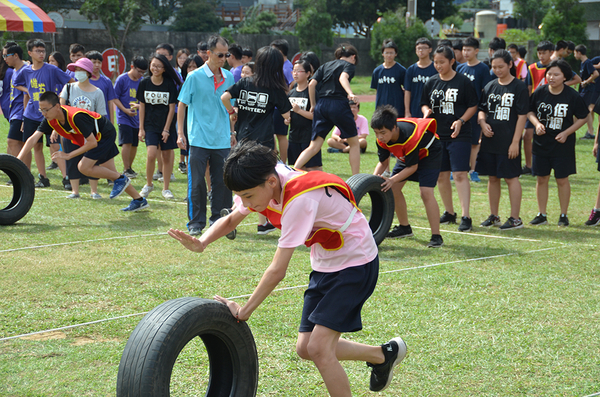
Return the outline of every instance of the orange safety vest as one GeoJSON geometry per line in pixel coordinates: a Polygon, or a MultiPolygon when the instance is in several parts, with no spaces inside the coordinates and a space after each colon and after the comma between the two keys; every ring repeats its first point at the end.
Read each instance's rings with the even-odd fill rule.
{"type": "MultiPolygon", "coordinates": [[[[413,152],[419,145],[426,131],[428,131],[434,134],[434,139],[440,139],[436,132],[437,124],[435,119],[409,118],[398,118],[397,123],[402,122],[411,123],[415,125],[412,135],[404,142],[399,142],[388,145],[377,140],[378,145],[392,153],[398,158],[403,160],[405,156],[413,152]]],[[[429,155],[429,147],[433,141],[433,139],[428,146],[420,149],[419,152],[419,160],[421,160],[429,155]]]]}
{"type": "Polygon", "coordinates": [[[337,250],[343,247],[344,243],[343,233],[350,224],[356,212],[360,211],[357,206],[352,190],[341,178],[335,175],[320,171],[312,171],[310,172],[303,172],[287,181],[282,188],[283,194],[282,208],[281,211],[275,209],[270,206],[260,213],[267,217],[270,223],[277,228],[281,230],[281,216],[286,207],[292,200],[305,193],[321,188],[332,187],[343,195],[354,207],[348,220],[340,229],[336,230],[325,228],[320,228],[313,232],[305,242],[305,246],[309,247],[318,243],[326,250],[337,250]]]}
{"type": "Polygon", "coordinates": [[[538,88],[543,85],[548,84],[545,78],[545,74],[547,67],[539,68],[536,63],[529,65],[528,69],[531,77],[532,85],[532,93],[538,88]]]}
{"type": "Polygon", "coordinates": [[[524,66],[526,66],[526,61],[522,59],[519,58],[519,62],[515,65],[516,67],[516,76],[518,79],[522,78],[520,77],[524,66]]]}
{"type": "Polygon", "coordinates": [[[81,147],[85,144],[85,137],[76,125],[74,121],[74,116],[79,113],[86,113],[94,119],[96,120],[96,140],[101,141],[101,133],[99,130],[97,122],[102,116],[98,113],[83,109],[64,105],[60,107],[66,111],[66,119],[72,130],[68,132],[57,119],[52,120],[48,120],[48,124],[60,135],[69,140],[74,144],[81,147]]]}

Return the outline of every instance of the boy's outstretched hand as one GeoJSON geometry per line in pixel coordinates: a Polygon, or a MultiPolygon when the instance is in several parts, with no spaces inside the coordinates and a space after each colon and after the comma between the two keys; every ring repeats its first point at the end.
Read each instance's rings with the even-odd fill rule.
{"type": "Polygon", "coordinates": [[[192,251],[197,252],[203,252],[206,247],[205,244],[198,239],[194,237],[187,234],[186,232],[174,229],[169,229],[168,235],[180,242],[183,246],[192,251]]]}

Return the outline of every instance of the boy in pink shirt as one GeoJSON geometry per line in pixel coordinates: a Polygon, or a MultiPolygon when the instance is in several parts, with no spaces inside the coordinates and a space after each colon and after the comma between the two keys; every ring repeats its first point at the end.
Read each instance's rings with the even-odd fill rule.
{"type": "MultiPolygon", "coordinates": [[[[369,134],[369,126],[367,118],[359,114],[360,108],[360,104],[350,100],[349,102],[350,108],[353,114],[357,130],[357,135],[359,140],[360,152],[365,154],[367,146],[367,142],[366,138],[369,134]]],[[[341,133],[338,127],[336,127],[333,132],[331,137],[327,141],[329,148],[326,150],[330,153],[349,153],[349,147],[346,139],[341,139],[341,133]]]]}
{"type": "Polygon", "coordinates": [[[234,148],[225,163],[224,172],[225,183],[235,194],[236,206],[232,213],[220,219],[199,239],[177,230],[170,229],[168,233],[192,251],[201,252],[212,242],[234,230],[250,212],[260,212],[267,216],[272,224],[281,229],[281,236],[273,260],[245,306],[218,296],[214,298],[227,305],[234,316],[241,321],[246,321],[252,313],[275,288],[284,277],[295,248],[303,244],[311,247],[311,272],[309,285],[304,297],[304,304],[296,348],[297,353],[301,358],[314,361],[331,396],[351,396],[350,385],[340,360],[366,361],[372,369],[370,387],[374,391],[381,391],[390,384],[394,368],[406,356],[406,344],[399,336],[380,346],[370,346],[342,339],[341,333],[362,330],[360,310],[375,288],[379,269],[378,251],[366,218],[357,208],[350,188],[337,176],[318,171],[307,173],[296,170],[278,162],[276,152],[254,142],[243,142],[234,148]]]}

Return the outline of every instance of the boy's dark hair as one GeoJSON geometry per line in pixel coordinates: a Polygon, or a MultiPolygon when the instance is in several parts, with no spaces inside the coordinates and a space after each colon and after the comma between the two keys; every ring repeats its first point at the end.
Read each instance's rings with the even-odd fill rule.
{"type": "Polygon", "coordinates": [[[399,52],[399,48],[391,38],[389,38],[384,40],[381,49],[382,54],[385,50],[386,49],[390,48],[395,50],[396,54],[399,52]]]}
{"type": "Polygon", "coordinates": [[[250,48],[246,47],[242,49],[242,56],[253,57],[253,52],[250,48]]]}
{"type": "Polygon", "coordinates": [[[74,43],[70,45],[69,50],[69,54],[75,54],[79,52],[80,52],[83,54],[85,54],[85,48],[83,45],[76,43],[74,43]]]}
{"type": "Polygon", "coordinates": [[[97,51],[87,51],[89,52],[85,53],[85,57],[91,60],[97,60],[101,62],[103,62],[103,57],[101,53],[97,51]]]}
{"type": "Polygon", "coordinates": [[[501,59],[508,65],[512,65],[510,69],[511,76],[512,75],[516,77],[516,69],[511,54],[506,50],[499,50],[495,52],[494,53],[490,59],[490,64],[491,66],[492,61],[496,59],[501,59]]]}
{"type": "Polygon", "coordinates": [[[360,102],[356,102],[352,100],[349,100],[349,106],[356,105],[357,105],[357,107],[360,111],[360,102]]]}
{"type": "Polygon", "coordinates": [[[488,47],[495,52],[501,49],[506,49],[506,42],[503,38],[495,37],[490,41],[488,47]]]}
{"type": "Polygon", "coordinates": [[[279,50],[272,46],[266,46],[259,49],[256,56],[255,63],[256,65],[254,79],[254,84],[258,87],[269,89],[283,89],[285,92],[288,88],[283,74],[281,71],[283,70],[284,59],[282,54],[279,50]]]}
{"type": "Polygon", "coordinates": [[[538,44],[536,50],[539,51],[554,51],[555,47],[553,43],[549,41],[545,40],[538,42],[538,44]]]}
{"type": "Polygon", "coordinates": [[[358,52],[356,48],[352,45],[349,43],[341,43],[334,53],[334,57],[337,59],[341,59],[343,57],[351,57],[353,54],[355,57],[355,65],[357,65],[359,60],[358,52]]]}
{"type": "Polygon", "coordinates": [[[228,49],[228,51],[232,57],[233,56],[237,61],[241,60],[242,56],[242,49],[240,45],[236,44],[231,44],[228,49]]]}
{"type": "Polygon", "coordinates": [[[555,46],[555,51],[558,51],[562,49],[566,49],[568,48],[568,44],[567,41],[563,40],[558,40],[555,46]]]}
{"type": "Polygon", "coordinates": [[[23,50],[16,42],[10,41],[8,43],[7,41],[3,48],[7,50],[7,54],[16,54],[21,61],[23,58],[23,50]]]}
{"type": "Polygon", "coordinates": [[[301,54],[299,60],[307,60],[311,65],[313,75],[314,73],[320,66],[320,60],[318,56],[314,52],[310,51],[301,54]]]}
{"type": "Polygon", "coordinates": [[[420,37],[422,38],[417,39],[415,43],[415,47],[419,45],[424,44],[426,45],[430,48],[432,48],[432,44],[430,40],[429,39],[425,37],[420,37]]]}
{"type": "Polygon", "coordinates": [[[208,44],[205,42],[202,41],[197,43],[197,50],[200,51],[205,51],[209,50],[208,44]]]}
{"type": "Polygon", "coordinates": [[[527,49],[523,46],[519,46],[518,49],[519,54],[521,59],[525,59],[527,53],[527,49]]]}
{"type": "Polygon", "coordinates": [[[479,49],[480,48],[480,44],[479,40],[478,40],[473,37],[469,37],[465,39],[463,43],[463,47],[471,47],[477,49],[479,49]]]}
{"type": "Polygon", "coordinates": [[[59,103],[59,98],[57,94],[53,91],[45,91],[45,92],[41,94],[39,98],[39,102],[43,102],[41,101],[47,102],[53,106],[57,106],[55,105],[59,103]]]}
{"type": "Polygon", "coordinates": [[[464,44],[462,40],[460,39],[453,41],[453,48],[454,50],[458,50],[462,51],[464,44]]]}
{"type": "MultiPolygon", "coordinates": [[[[180,79],[177,73],[169,61],[164,55],[160,54],[155,54],[150,60],[150,64],[154,58],[158,60],[163,64],[164,69],[163,76],[168,76],[175,84],[179,86],[183,83],[180,79]]],[[[150,76],[153,74],[150,70],[150,76]]]]}
{"type": "Polygon", "coordinates": [[[161,43],[156,46],[155,50],[163,49],[167,50],[170,56],[173,56],[174,52],[175,52],[174,47],[174,46],[168,43],[161,43]]]}
{"type": "Polygon", "coordinates": [[[34,48],[39,47],[46,48],[46,46],[43,40],[39,39],[29,39],[26,43],[27,49],[28,51],[32,51],[34,48]]]}
{"type": "Polygon", "coordinates": [[[304,58],[306,59],[300,59],[295,62],[294,65],[300,65],[303,69],[309,76],[313,73],[312,66],[308,60],[308,59],[304,58]]]}
{"type": "Polygon", "coordinates": [[[136,68],[140,69],[145,71],[148,70],[149,65],[147,60],[142,56],[136,56],[132,61],[132,65],[136,68]]]}
{"type": "Polygon", "coordinates": [[[288,56],[289,48],[289,44],[287,40],[283,39],[279,39],[272,41],[270,45],[276,48],[286,57],[288,56]]]}
{"type": "Polygon", "coordinates": [[[518,53],[518,48],[517,44],[513,43],[512,43],[507,46],[507,50],[513,49],[517,51],[518,53]]]}
{"type": "Polygon", "coordinates": [[[63,55],[60,52],[56,51],[54,52],[52,52],[49,56],[53,57],[58,64],[59,70],[60,68],[63,72],[66,71],[67,64],[65,59],[63,55]]]}
{"type": "Polygon", "coordinates": [[[235,192],[239,192],[257,187],[263,185],[271,175],[275,174],[275,167],[278,161],[278,157],[275,151],[267,147],[250,140],[243,140],[234,147],[225,161],[223,175],[224,173],[224,182],[228,189],[235,192]]]}
{"type": "Polygon", "coordinates": [[[377,107],[371,119],[371,123],[370,125],[372,129],[380,130],[384,128],[389,130],[393,130],[397,123],[398,114],[395,108],[391,105],[385,105],[377,107]]]}
{"type": "Polygon", "coordinates": [[[574,51],[576,51],[583,55],[586,55],[587,53],[587,47],[585,45],[581,44],[575,47],[574,51]]]}
{"type": "Polygon", "coordinates": [[[569,40],[568,42],[567,40],[567,47],[569,50],[573,52],[575,49],[575,44],[574,42],[569,40]]]}
{"type": "Polygon", "coordinates": [[[452,48],[453,48],[452,41],[447,39],[443,39],[438,41],[438,47],[441,46],[446,46],[452,48]]]}
{"type": "Polygon", "coordinates": [[[219,42],[227,47],[230,45],[229,44],[228,40],[221,36],[217,35],[211,35],[208,40],[207,42],[208,50],[213,51],[216,47],[216,46],[219,42]]]}
{"type": "Polygon", "coordinates": [[[560,69],[563,74],[565,78],[565,82],[571,80],[571,79],[573,75],[572,69],[568,62],[562,59],[558,59],[553,61],[546,67],[545,74],[546,75],[549,69],[553,67],[557,67],[560,69]]]}

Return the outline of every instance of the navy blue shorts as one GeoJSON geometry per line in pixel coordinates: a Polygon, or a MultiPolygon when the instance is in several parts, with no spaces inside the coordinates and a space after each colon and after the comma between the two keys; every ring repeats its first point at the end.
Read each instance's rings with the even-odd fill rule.
{"type": "Polygon", "coordinates": [[[146,130],[145,140],[146,146],[156,146],[163,150],[172,150],[177,148],[177,133],[171,133],[168,138],[166,143],[162,141],[162,131],[160,132],[150,131],[146,130]]]}
{"type": "Polygon", "coordinates": [[[23,142],[23,132],[21,131],[21,127],[23,123],[23,120],[18,119],[14,119],[10,121],[10,123],[9,130],[7,138],[10,139],[23,142]]]}
{"type": "MultiPolygon", "coordinates": [[[[289,142],[288,147],[288,164],[293,165],[299,157],[300,153],[308,147],[310,143],[299,143],[289,142]]],[[[314,156],[305,164],[304,168],[318,167],[322,167],[322,158],[321,151],[320,151],[314,156]]]]}
{"type": "Polygon", "coordinates": [[[600,92],[599,92],[595,90],[592,92],[591,103],[591,104],[595,104],[600,96],[600,92]]]}
{"type": "MultiPolygon", "coordinates": [[[[439,167],[437,168],[422,168],[420,160],[419,166],[416,172],[409,176],[406,180],[414,182],[418,182],[420,187],[429,187],[434,188],[437,184],[438,179],[440,171],[439,167]]],[[[393,176],[399,173],[405,168],[406,168],[406,164],[398,158],[392,172],[392,176],[393,176]]],[[[441,164],[441,157],[437,162],[441,164]]]]}
{"type": "Polygon", "coordinates": [[[379,269],[379,259],[377,255],[372,261],[364,265],[347,268],[338,272],[326,273],[311,271],[309,285],[304,295],[304,303],[299,332],[311,332],[317,324],[339,332],[355,332],[362,329],[361,310],[364,304],[374,291],[377,281],[379,269]]]}
{"type": "Polygon", "coordinates": [[[520,176],[521,172],[521,157],[520,153],[515,159],[509,159],[507,155],[482,152],[478,153],[475,171],[482,175],[493,176],[499,178],[511,179],[520,176]]]}
{"type": "Polygon", "coordinates": [[[442,147],[442,158],[440,172],[452,171],[453,172],[461,172],[470,170],[470,164],[471,142],[441,141],[442,147]]]}
{"type": "Polygon", "coordinates": [[[125,124],[118,124],[119,130],[119,134],[118,146],[122,146],[125,144],[130,144],[134,147],[138,147],[139,143],[139,128],[135,128],[129,125],[125,124]]]}
{"type": "Polygon", "coordinates": [[[575,156],[559,157],[544,157],[533,154],[532,165],[533,176],[547,176],[551,174],[552,168],[554,171],[554,177],[557,179],[567,178],[569,175],[576,174],[576,160],[575,156]]]}
{"type": "Polygon", "coordinates": [[[273,115],[273,119],[274,131],[276,135],[287,136],[288,134],[288,125],[285,124],[284,119],[281,114],[279,110],[276,108],[274,108],[273,115]]]}
{"type": "Polygon", "coordinates": [[[472,129],[471,134],[471,144],[474,145],[480,145],[480,141],[482,133],[482,132],[481,128],[479,124],[477,124],[477,118],[475,115],[471,120],[471,125],[472,129]]]}
{"type": "Polygon", "coordinates": [[[600,170],[600,150],[598,150],[597,152],[596,159],[597,164],[598,162],[598,166],[597,168],[599,172],[600,170]]]}
{"type": "Polygon", "coordinates": [[[584,101],[588,107],[592,104],[595,104],[595,101],[593,101],[594,93],[593,89],[592,91],[590,91],[589,90],[583,93],[580,93],[580,95],[584,100],[584,101]]]}
{"type": "MultiPolygon", "coordinates": [[[[23,133],[22,137],[24,143],[25,142],[37,131],[37,129],[41,123],[37,121],[24,117],[23,122],[23,133]]],[[[43,136],[39,139],[38,143],[42,143],[43,141],[43,136]]],[[[47,143],[49,139],[50,138],[47,138],[47,143]]]]}
{"type": "Polygon", "coordinates": [[[535,131],[535,126],[531,122],[528,117],[525,125],[525,129],[534,129],[535,131]]]}
{"type": "Polygon", "coordinates": [[[312,140],[319,136],[325,139],[334,126],[339,127],[341,134],[341,138],[349,138],[357,136],[357,130],[353,115],[349,105],[348,100],[324,98],[320,98],[315,107],[312,126],[312,140]]]}

